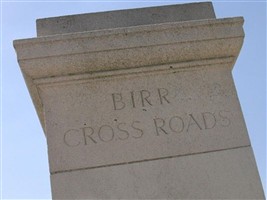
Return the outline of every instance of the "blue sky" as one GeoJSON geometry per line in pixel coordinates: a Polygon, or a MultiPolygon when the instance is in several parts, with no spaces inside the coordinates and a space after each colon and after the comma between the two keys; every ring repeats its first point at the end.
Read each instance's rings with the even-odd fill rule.
{"type": "MultiPolygon", "coordinates": [[[[1,1],[1,91],[2,97],[1,101],[2,105],[1,110],[2,117],[1,124],[1,155],[2,177],[1,194],[3,199],[51,199],[50,182],[48,163],[46,140],[42,129],[18,65],[16,55],[13,46],[13,40],[18,39],[36,37],[35,20],[40,18],[103,11],[164,5],[191,2],[190,1],[98,1],[75,2],[67,1],[59,1],[55,2],[49,1],[8,1],[1,1]]],[[[245,32],[245,40],[239,56],[233,71],[233,76],[255,156],[262,183],[266,192],[266,1],[213,1],[215,11],[217,18],[243,16],[245,20],[244,28],[245,32]]]]}

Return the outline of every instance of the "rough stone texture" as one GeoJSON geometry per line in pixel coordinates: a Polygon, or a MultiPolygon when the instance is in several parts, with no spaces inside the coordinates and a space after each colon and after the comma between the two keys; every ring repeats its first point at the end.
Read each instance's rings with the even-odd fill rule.
{"type": "Polygon", "coordinates": [[[37,34],[39,37],[42,36],[68,33],[90,31],[95,30],[106,29],[110,29],[122,27],[136,26],[152,24],[157,24],[161,23],[182,21],[197,20],[215,18],[215,14],[211,2],[205,2],[201,3],[181,4],[168,6],[154,7],[115,11],[94,13],[76,15],[56,17],[37,20],[37,34]]]}
{"type": "Polygon", "coordinates": [[[37,24],[39,37],[30,39],[14,41],[20,66],[31,94],[47,138],[53,198],[59,199],[122,198],[245,198],[264,198],[248,136],[232,78],[231,71],[242,45],[244,36],[242,17],[221,19],[216,19],[211,3],[198,3],[163,7],[71,16],[39,20],[37,24]],[[103,20],[108,16],[110,20],[103,20]]]}
{"type": "Polygon", "coordinates": [[[250,147],[241,148],[188,156],[144,162],[109,167],[55,174],[51,176],[54,199],[74,199],[78,197],[85,200],[89,197],[92,199],[184,199],[264,199],[263,193],[259,179],[252,151],[250,147]]]}
{"type": "Polygon", "coordinates": [[[216,59],[220,63],[225,61],[220,59],[227,58],[232,59],[232,61],[227,61],[231,67],[234,63],[235,58],[238,54],[243,42],[244,33],[242,28],[243,18],[217,19],[212,19],[201,21],[177,22],[121,28],[115,29],[71,34],[59,35],[14,41],[14,45],[17,51],[19,62],[40,118],[44,128],[44,120],[43,105],[38,91],[36,87],[41,82],[50,82],[72,79],[81,79],[81,76],[95,75],[101,78],[101,73],[109,71],[109,76],[116,74],[129,74],[141,67],[146,67],[139,72],[150,70],[146,66],[165,64],[180,63],[179,67],[184,68],[189,68],[193,65],[198,66],[201,60],[201,63],[216,59]],[[49,77],[56,77],[53,80],[49,77]],[[118,70],[126,70],[123,72],[118,70]]]}
{"type": "Polygon", "coordinates": [[[236,95],[230,72],[231,68],[225,64],[215,64],[208,66],[203,66],[197,70],[185,70],[181,72],[177,64],[164,66],[169,69],[164,72],[154,72],[132,75],[102,78],[90,80],[86,79],[79,83],[44,85],[40,87],[40,94],[45,106],[46,126],[50,164],[50,171],[54,172],[114,164],[159,158],[218,150],[250,145],[245,126],[236,95]]]}

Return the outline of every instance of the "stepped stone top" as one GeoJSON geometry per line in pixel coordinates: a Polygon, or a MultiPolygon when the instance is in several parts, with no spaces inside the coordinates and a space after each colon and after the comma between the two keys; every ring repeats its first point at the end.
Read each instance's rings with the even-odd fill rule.
{"type": "Polygon", "coordinates": [[[30,92],[41,122],[45,131],[45,118],[39,89],[45,85],[81,80],[126,74],[166,70],[169,69],[169,64],[178,64],[177,69],[188,69],[193,67],[210,66],[215,63],[227,63],[231,68],[234,64],[243,43],[244,34],[242,17],[216,19],[213,7],[211,2],[185,4],[125,10],[55,17],[37,20],[37,37],[25,39],[15,40],[14,44],[17,54],[18,61],[30,92]]]}
{"type": "Polygon", "coordinates": [[[215,18],[215,13],[211,2],[203,2],[201,3],[194,3],[184,4],[165,6],[154,7],[133,9],[114,11],[94,13],[73,15],[56,17],[40,19],[37,20],[37,33],[38,37],[43,36],[68,33],[89,31],[105,29],[110,29],[134,26],[146,25],[163,23],[184,21],[199,20],[215,18]]]}

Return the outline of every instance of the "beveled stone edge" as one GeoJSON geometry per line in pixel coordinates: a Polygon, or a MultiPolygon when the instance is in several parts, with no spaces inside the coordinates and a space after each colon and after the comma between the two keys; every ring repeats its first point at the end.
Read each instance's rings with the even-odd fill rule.
{"type": "Polygon", "coordinates": [[[165,5],[148,7],[117,10],[97,12],[93,13],[85,13],[73,15],[60,16],[54,17],[45,18],[36,20],[37,33],[38,37],[42,36],[71,33],[79,32],[108,29],[120,28],[124,27],[145,25],[179,21],[187,21],[201,19],[205,19],[216,18],[215,13],[212,2],[209,1],[205,2],[195,2],[179,4],[165,5]],[[144,22],[143,18],[151,18],[158,9],[160,9],[162,16],[152,19],[153,23],[149,22],[144,22]],[[112,24],[101,23],[103,18],[112,17],[112,24]],[[142,19],[138,18],[136,22],[135,20],[131,23],[129,20],[133,15],[142,15],[142,19]],[[187,18],[183,20],[178,20],[176,19],[183,16],[182,11],[186,11],[191,14],[185,17],[187,18]],[[175,10],[175,18],[168,16],[169,17],[164,16],[167,12],[175,10]],[[92,20],[96,20],[98,25],[95,27],[87,22],[92,20]],[[121,18],[127,17],[127,25],[122,25],[126,22],[121,22],[121,18]],[[75,24],[70,25],[74,20],[75,24]],[[151,17],[150,13],[152,13],[151,17]]]}
{"type": "MultiPolygon", "coordinates": [[[[234,18],[216,19],[208,20],[194,21],[174,23],[168,23],[152,25],[148,25],[137,27],[120,28],[116,29],[95,31],[79,33],[69,34],[65,34],[58,36],[50,36],[38,38],[19,40],[14,41],[14,46],[18,54],[18,60],[24,76],[39,117],[45,133],[45,117],[43,111],[43,106],[42,101],[39,94],[38,87],[34,81],[34,79],[39,78],[44,78],[56,76],[62,77],[62,74],[50,74],[50,76],[43,76],[35,77],[31,72],[26,70],[29,64],[33,67],[28,69],[34,70],[39,74],[43,73],[38,69],[37,65],[45,61],[49,62],[44,64],[51,67],[52,62],[57,63],[58,60],[54,60],[49,57],[37,58],[26,59],[20,56],[20,52],[27,51],[26,47],[35,44],[41,45],[48,42],[68,42],[68,40],[76,39],[85,38],[105,37],[111,35],[115,35],[128,33],[149,32],[161,31],[170,30],[176,30],[178,26],[178,28],[182,30],[186,28],[192,30],[192,28],[207,27],[212,29],[212,25],[230,25],[234,24],[237,28],[233,30],[236,37],[228,37],[217,38],[213,32],[213,38],[210,39],[210,41],[214,40],[217,41],[221,39],[234,39],[238,42],[231,54],[226,56],[225,53],[217,53],[223,55],[214,57],[212,55],[206,55],[205,60],[217,58],[220,59],[224,57],[235,57],[234,62],[227,64],[233,67],[233,65],[242,45],[244,34],[242,27],[244,21],[242,17],[238,17],[234,18]]],[[[77,68],[78,63],[76,65],[71,67],[75,70],[75,76],[85,72],[80,69],[82,68],[77,68]]],[[[182,62],[187,62],[189,63],[194,60],[181,60],[177,59],[173,62],[177,63],[182,62]]],[[[199,44],[195,40],[190,41],[196,48],[199,44]]],[[[156,43],[151,46],[163,46],[167,44],[156,43]]],[[[132,69],[136,68],[135,66],[127,67],[128,73],[132,69]]],[[[142,63],[142,65],[136,67],[142,67],[149,66],[145,63],[142,63]]],[[[209,42],[209,40],[203,42],[200,37],[199,39],[202,43],[209,42]]],[[[200,57],[195,60],[196,61],[205,59],[200,57]]],[[[175,46],[179,46],[179,42],[177,43],[171,45],[175,46]]],[[[58,55],[54,55],[54,58],[58,59],[58,55]]],[[[65,69],[66,66],[63,65],[60,67],[65,69]]],[[[109,71],[112,69],[104,69],[104,71],[109,71]]],[[[116,49],[107,50],[112,52],[116,49]]],[[[69,54],[68,57],[76,54],[69,54]]],[[[184,44],[188,42],[183,41],[182,43],[184,44]]],[[[123,50],[127,50],[127,47],[122,49],[123,50]]],[[[86,56],[83,52],[81,55],[86,56]]],[[[193,66],[187,65],[189,68],[193,66]]],[[[81,61],[76,59],[79,63],[81,61]]],[[[140,50],[134,49],[139,52],[140,50]]],[[[34,49],[30,50],[34,52],[34,49]]],[[[104,53],[105,51],[99,51],[104,53]]],[[[93,70],[92,73],[96,73],[93,70]]],[[[162,63],[158,63],[159,65],[162,63]]],[[[41,67],[42,65],[38,66],[41,67]]]]}
{"type": "MultiPolygon", "coordinates": [[[[112,52],[117,55],[114,51],[120,51],[129,50],[137,52],[141,55],[144,48],[157,47],[165,48],[164,46],[169,45],[178,47],[182,45],[186,47],[189,43],[196,48],[201,48],[197,42],[203,42],[218,41],[223,39],[240,38],[244,37],[242,26],[243,24],[243,18],[226,18],[228,19],[196,21],[192,22],[182,23],[172,23],[153,25],[149,26],[114,30],[107,30],[108,35],[101,35],[106,31],[97,31],[97,37],[93,32],[89,32],[73,34],[68,34],[60,36],[52,36],[34,39],[19,41],[14,41],[14,45],[17,51],[19,64],[23,72],[28,74],[32,78],[52,76],[60,76],[64,74],[74,74],[84,73],[88,71],[93,72],[97,70],[85,65],[78,56],[85,58],[90,54],[100,54],[107,55],[108,52],[112,52]],[[61,66],[59,63],[63,61],[63,57],[68,59],[72,56],[72,61],[61,66]],[[142,35],[143,39],[135,44],[134,42],[137,33],[142,35]],[[189,32],[193,32],[193,39],[188,37],[189,32]],[[171,37],[170,39],[165,37],[166,32],[171,37]],[[205,27],[199,31],[199,25],[205,27]],[[183,32],[182,36],[177,34],[177,32],[183,32]],[[206,36],[206,32],[211,33],[209,36],[206,36]],[[75,59],[75,66],[72,64],[75,59]],[[92,43],[92,37],[95,41],[92,43]],[[112,34],[112,38],[108,37],[112,34]],[[114,43],[114,36],[116,40],[114,43]]],[[[105,70],[111,70],[120,69],[120,66],[109,67],[105,67],[103,63],[97,63],[94,61],[98,71],[105,70]]],[[[145,66],[149,65],[146,60],[139,64],[145,66]]],[[[238,52],[240,47],[237,44],[234,51],[238,52]]],[[[205,55],[207,59],[212,58],[213,55],[205,55]]],[[[197,52],[204,55],[207,52],[197,52]]],[[[136,66],[128,66],[127,68],[133,68],[136,66]]],[[[226,55],[217,56],[215,57],[225,57],[226,55]]],[[[188,61],[192,60],[193,58],[187,58],[188,61]]],[[[196,60],[201,59],[201,55],[200,58],[194,58],[196,60]]],[[[179,62],[180,58],[175,59],[179,62]]],[[[225,52],[220,53],[225,55],[225,52]]],[[[182,62],[186,60],[180,60],[182,62]]],[[[128,65],[126,62],[124,65],[128,65]]]]}
{"type": "MultiPolygon", "coordinates": [[[[231,18],[211,19],[197,20],[189,21],[175,22],[171,22],[156,24],[136,26],[130,27],[126,27],[110,29],[97,30],[81,32],[69,33],[58,35],[52,35],[40,37],[31,38],[14,40],[12,45],[17,49],[18,49],[17,53],[20,53],[18,48],[36,44],[47,43],[51,42],[55,44],[56,42],[60,42],[68,40],[76,40],[84,38],[96,38],[113,35],[125,34],[129,35],[130,34],[146,32],[155,32],[176,29],[181,29],[181,30],[193,28],[207,27],[211,27],[212,25],[217,26],[229,24],[239,24],[243,25],[244,21],[244,17],[235,17],[231,18]]],[[[19,60],[24,59],[32,59],[27,57],[23,57],[18,54],[19,60]]]]}
{"type": "Polygon", "coordinates": [[[90,80],[105,78],[105,79],[119,76],[125,76],[137,74],[158,73],[174,73],[184,71],[192,70],[196,70],[203,67],[208,67],[214,65],[224,65],[226,64],[231,66],[235,61],[235,57],[228,57],[216,58],[212,59],[198,60],[183,62],[175,63],[171,63],[160,65],[147,66],[139,67],[128,69],[122,69],[106,71],[98,71],[91,73],[86,73],[69,75],[65,75],[54,77],[49,77],[39,78],[33,79],[33,83],[39,87],[51,86],[58,85],[72,84],[73,82],[77,83],[81,83],[86,82],[90,80]]]}

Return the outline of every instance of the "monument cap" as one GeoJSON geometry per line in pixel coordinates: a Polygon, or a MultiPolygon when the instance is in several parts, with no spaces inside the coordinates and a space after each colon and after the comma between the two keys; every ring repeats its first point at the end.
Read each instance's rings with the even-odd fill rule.
{"type": "Polygon", "coordinates": [[[40,19],[37,20],[37,37],[43,36],[69,33],[89,31],[105,29],[110,29],[134,26],[165,23],[168,22],[189,21],[194,20],[199,20],[215,18],[215,13],[211,2],[203,2],[199,3],[192,3],[163,6],[143,8],[124,10],[103,12],[84,14],[73,15],[56,17],[40,19]]]}

